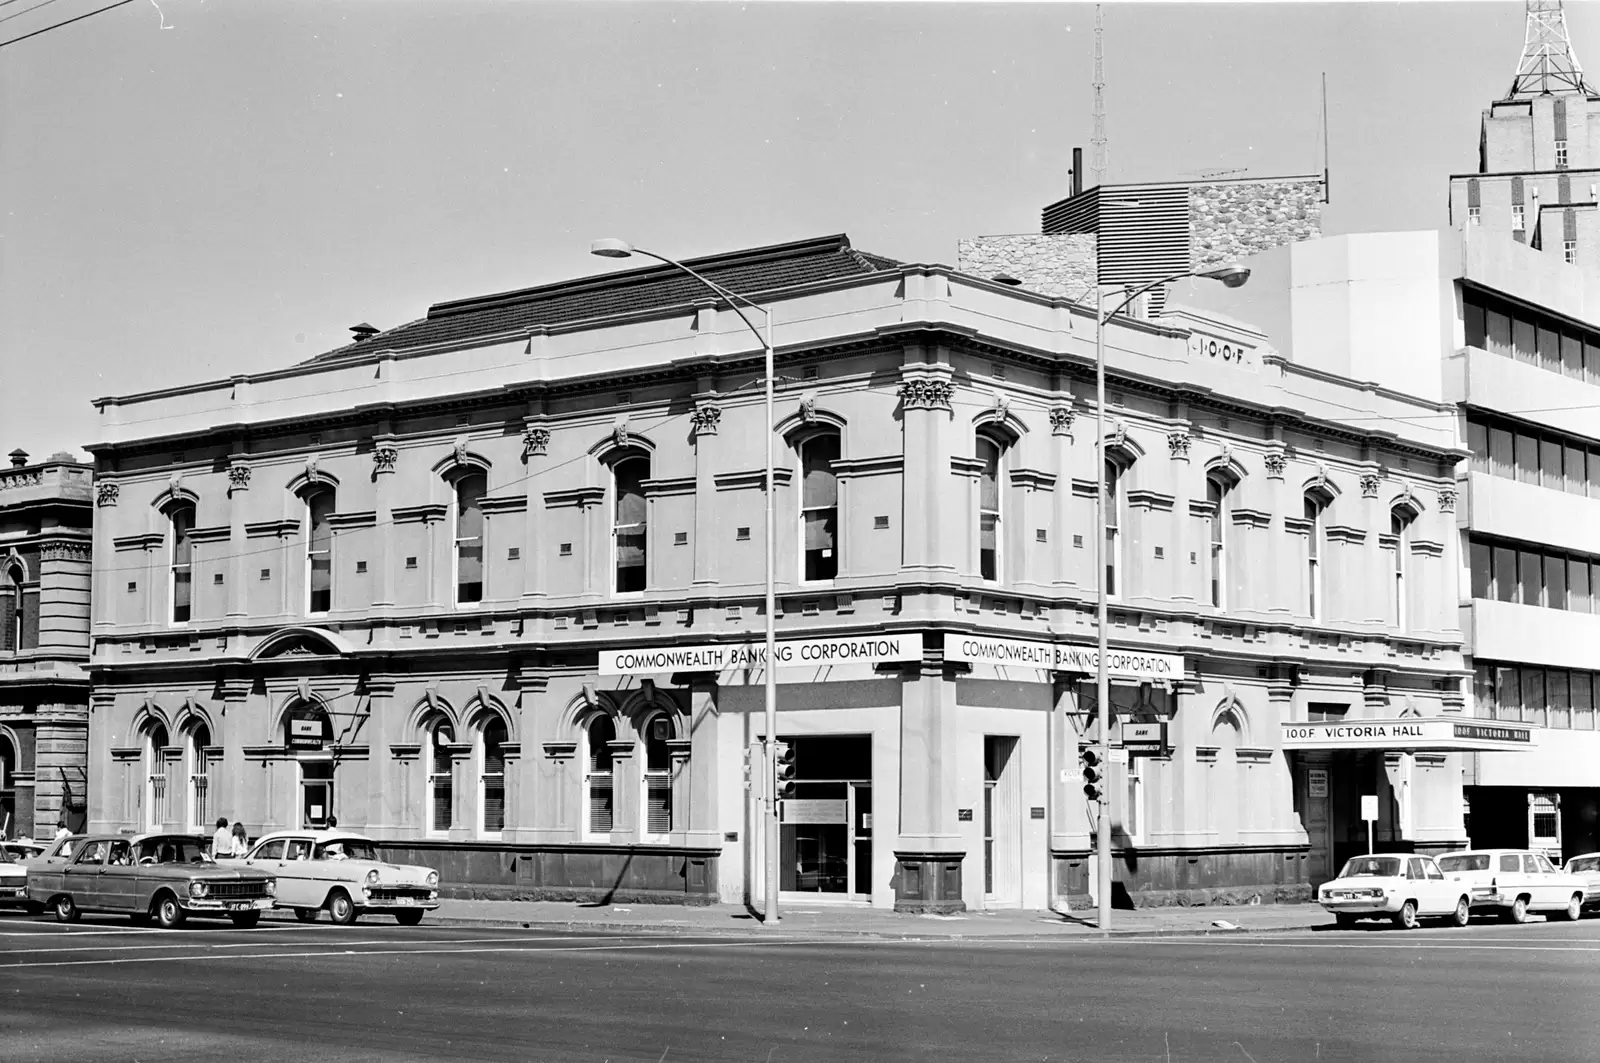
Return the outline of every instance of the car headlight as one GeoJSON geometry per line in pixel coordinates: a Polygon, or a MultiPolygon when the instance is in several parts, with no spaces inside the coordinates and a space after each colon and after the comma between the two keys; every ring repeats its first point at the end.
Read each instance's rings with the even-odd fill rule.
{"type": "Polygon", "coordinates": [[[430,871],[427,876],[426,883],[430,888],[437,887],[439,880],[439,876],[437,871],[430,871]]]}
{"type": "Polygon", "coordinates": [[[276,897],[276,880],[268,878],[265,883],[265,892],[268,897],[276,897]]]}
{"type": "Polygon", "coordinates": [[[366,886],[370,888],[377,885],[379,881],[379,872],[376,868],[369,870],[366,876],[365,881],[366,886]]]}
{"type": "Polygon", "coordinates": [[[209,884],[203,881],[192,881],[189,886],[189,893],[191,897],[198,898],[206,897],[209,893],[209,884]]]}

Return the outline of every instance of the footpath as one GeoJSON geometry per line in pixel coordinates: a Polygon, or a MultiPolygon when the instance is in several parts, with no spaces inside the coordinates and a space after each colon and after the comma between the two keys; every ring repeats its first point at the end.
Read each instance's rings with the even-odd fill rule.
{"type": "MultiPolygon", "coordinates": [[[[872,908],[837,904],[792,902],[780,909],[779,932],[811,936],[903,938],[1094,938],[1107,934],[1096,927],[1094,911],[1007,910],[939,916],[906,914],[872,908]]],[[[465,925],[685,933],[759,934],[765,929],[759,915],[742,906],[723,904],[699,907],[643,904],[591,904],[533,901],[442,899],[439,909],[426,916],[424,925],[465,925]]],[[[1114,910],[1110,935],[1146,936],[1283,932],[1333,927],[1335,919],[1317,904],[1286,904],[1114,910]]]]}

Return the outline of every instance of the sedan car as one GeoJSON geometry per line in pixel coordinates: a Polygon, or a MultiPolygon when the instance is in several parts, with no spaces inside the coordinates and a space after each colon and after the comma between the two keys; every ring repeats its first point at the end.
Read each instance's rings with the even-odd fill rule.
{"type": "Polygon", "coordinates": [[[438,871],[422,866],[394,864],[380,859],[373,841],[359,834],[339,830],[275,832],[262,837],[244,859],[244,866],[274,875],[278,882],[277,907],[292,908],[302,921],[313,922],[324,908],[336,924],[350,924],[364,912],[388,912],[402,925],[417,925],[427,910],[438,908],[438,871]]]}
{"type": "Polygon", "coordinates": [[[1318,892],[1318,902],[1334,915],[1339,926],[1348,928],[1361,918],[1388,918],[1398,926],[1409,929],[1417,927],[1424,917],[1445,917],[1455,926],[1466,926],[1470,917],[1470,905],[1467,886],[1457,877],[1448,876],[1429,856],[1402,854],[1356,856],[1348,860],[1337,878],[1322,885],[1318,892]]]}
{"type": "Polygon", "coordinates": [[[39,854],[44,847],[31,843],[6,841],[0,843],[0,905],[27,905],[25,861],[39,854]]]}
{"type": "Polygon", "coordinates": [[[242,868],[218,866],[206,856],[204,839],[188,835],[151,834],[131,836],[88,836],[78,845],[71,862],[56,866],[29,866],[27,877],[28,897],[33,903],[53,909],[58,922],[75,922],[84,911],[125,913],[139,923],[152,919],[163,928],[177,928],[190,916],[226,917],[242,928],[256,925],[262,911],[271,909],[276,889],[272,876],[242,868]]]}
{"type": "Polygon", "coordinates": [[[1474,909],[1488,909],[1515,923],[1524,923],[1531,912],[1547,912],[1551,917],[1577,920],[1581,914],[1586,886],[1583,879],[1557,869],[1543,853],[1517,849],[1484,849],[1452,852],[1438,857],[1439,866],[1447,873],[1459,875],[1470,888],[1471,904],[1474,909]]]}
{"type": "Polygon", "coordinates": [[[1600,906],[1600,853],[1591,853],[1572,857],[1565,865],[1564,871],[1585,881],[1584,908],[1600,906]]]}

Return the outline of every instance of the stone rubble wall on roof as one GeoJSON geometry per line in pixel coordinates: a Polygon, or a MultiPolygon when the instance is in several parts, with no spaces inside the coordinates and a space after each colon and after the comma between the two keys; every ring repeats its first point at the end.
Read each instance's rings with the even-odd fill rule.
{"type": "Polygon", "coordinates": [[[1321,236],[1322,184],[1316,177],[1299,180],[1235,181],[1190,187],[1190,232],[1195,265],[1200,268],[1235,261],[1242,257],[1321,236]]]}
{"type": "Polygon", "coordinates": [[[1004,274],[1017,278],[1023,288],[1049,296],[1078,299],[1093,287],[1095,273],[1096,237],[1093,233],[1048,234],[1020,234],[978,237],[958,240],[957,262],[959,271],[988,279],[1004,274]]]}

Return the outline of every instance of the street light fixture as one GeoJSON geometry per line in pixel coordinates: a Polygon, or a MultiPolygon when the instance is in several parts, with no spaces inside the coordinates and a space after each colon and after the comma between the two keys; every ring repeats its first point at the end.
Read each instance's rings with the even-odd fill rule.
{"type": "MultiPolygon", "coordinates": [[[[1152,289],[1177,280],[1194,277],[1215,280],[1230,288],[1238,288],[1248,280],[1251,270],[1234,264],[1206,271],[1182,271],[1148,283],[1130,293],[1109,313],[1104,312],[1104,285],[1096,284],[1096,415],[1097,447],[1096,480],[1097,489],[1095,554],[1097,574],[1097,647],[1096,664],[1097,720],[1100,733],[1100,764],[1109,764],[1111,743],[1107,662],[1108,644],[1107,630],[1108,622],[1106,556],[1107,541],[1105,423],[1105,324],[1139,296],[1152,289]]],[[[1111,890],[1109,788],[1102,784],[1093,802],[1097,805],[1096,836],[1096,879],[1097,927],[1103,930],[1110,928],[1111,890]]]]}
{"type": "Polygon", "coordinates": [[[764,349],[765,435],[765,732],[763,743],[762,799],[765,805],[765,902],[762,923],[773,926],[779,922],[779,836],[775,760],[776,726],[775,573],[774,467],[773,446],[774,403],[774,351],[772,341],[772,314],[769,310],[707,278],[681,262],[613,238],[593,240],[590,253],[605,258],[626,258],[636,254],[657,260],[692,277],[713,292],[725,298],[764,349]],[[763,314],[765,331],[758,330],[738,304],[763,314]]]}

